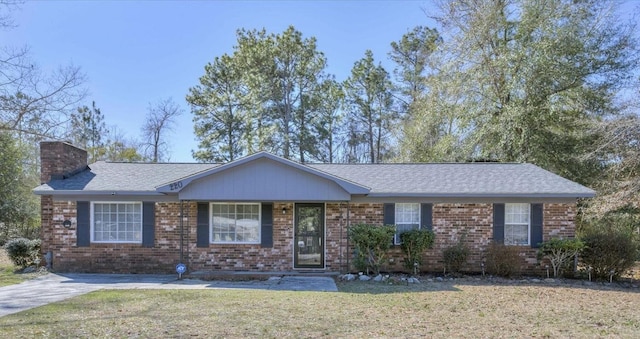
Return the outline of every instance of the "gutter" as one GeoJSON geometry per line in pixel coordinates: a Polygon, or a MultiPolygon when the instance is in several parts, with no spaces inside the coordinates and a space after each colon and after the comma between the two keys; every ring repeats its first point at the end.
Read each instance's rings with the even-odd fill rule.
{"type": "Polygon", "coordinates": [[[574,199],[581,198],[591,198],[595,196],[595,192],[591,193],[532,193],[493,193],[489,194],[485,193],[394,193],[388,192],[390,193],[371,193],[365,196],[372,198],[378,197],[381,198],[400,198],[404,197],[411,198],[570,198],[574,199]]]}
{"type": "Polygon", "coordinates": [[[155,191],[120,191],[116,190],[96,191],[72,190],[33,190],[33,193],[37,195],[66,196],[82,196],[97,195],[120,196],[166,196],[169,194],[162,193],[155,191]]]}

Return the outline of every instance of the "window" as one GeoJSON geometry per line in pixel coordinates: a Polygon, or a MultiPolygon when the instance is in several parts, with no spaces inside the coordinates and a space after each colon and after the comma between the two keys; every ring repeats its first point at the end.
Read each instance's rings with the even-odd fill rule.
{"type": "Polygon", "coordinates": [[[394,244],[401,244],[400,234],[407,231],[420,228],[420,203],[395,203],[395,215],[396,233],[394,237],[394,244]]]}
{"type": "Polygon", "coordinates": [[[211,210],[211,225],[212,229],[211,234],[211,243],[260,243],[260,204],[220,203],[213,203],[211,210]]]}
{"type": "Polygon", "coordinates": [[[92,230],[91,234],[93,242],[104,242],[111,243],[115,242],[130,243],[142,243],[142,204],[138,202],[94,202],[92,205],[91,219],[92,230]]]}
{"type": "Polygon", "coordinates": [[[505,214],[504,237],[504,245],[529,245],[530,225],[530,205],[525,203],[516,203],[512,204],[505,204],[505,214]]]}

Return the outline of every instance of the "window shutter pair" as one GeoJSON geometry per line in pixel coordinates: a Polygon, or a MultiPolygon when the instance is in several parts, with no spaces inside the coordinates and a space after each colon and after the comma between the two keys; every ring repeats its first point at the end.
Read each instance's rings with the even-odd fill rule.
{"type": "MultiPolygon", "coordinates": [[[[77,217],[77,229],[76,227],[77,243],[77,247],[86,247],[90,246],[91,239],[90,210],[90,202],[86,201],[78,201],[76,205],[77,217]]],[[[155,239],[155,202],[143,202],[142,207],[142,245],[145,247],[153,247],[155,239]]]]}
{"type": "MultiPolygon", "coordinates": [[[[530,241],[532,248],[538,248],[540,243],[543,241],[543,204],[531,204],[530,215],[531,228],[530,241]]],[[[504,243],[505,208],[505,204],[493,204],[493,217],[494,221],[493,226],[493,240],[499,243],[504,243]]]]}
{"type": "MultiPolygon", "coordinates": [[[[432,204],[428,203],[422,203],[420,207],[421,219],[421,228],[425,229],[432,230],[432,204]]],[[[383,206],[383,225],[395,225],[395,203],[385,203],[383,206]]]]}
{"type": "MultiPolygon", "coordinates": [[[[262,203],[261,210],[261,247],[265,248],[269,248],[273,247],[273,203],[262,203]]],[[[197,247],[209,247],[210,240],[209,229],[209,203],[198,203],[197,214],[197,247]]]]}

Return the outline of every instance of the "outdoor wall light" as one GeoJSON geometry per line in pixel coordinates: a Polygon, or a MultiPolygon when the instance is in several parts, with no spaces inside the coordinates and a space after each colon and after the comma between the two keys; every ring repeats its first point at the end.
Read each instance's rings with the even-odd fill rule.
{"type": "Polygon", "coordinates": [[[64,220],[62,224],[64,228],[70,229],[68,228],[70,228],[72,224],[70,220],[66,219],[68,220],[64,220]]]}
{"type": "Polygon", "coordinates": [[[283,207],[282,210],[282,214],[285,215],[286,213],[286,207],[283,207]]]}

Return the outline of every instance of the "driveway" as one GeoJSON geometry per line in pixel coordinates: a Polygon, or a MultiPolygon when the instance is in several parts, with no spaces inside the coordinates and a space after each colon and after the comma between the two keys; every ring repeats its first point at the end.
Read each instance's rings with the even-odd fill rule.
{"type": "Polygon", "coordinates": [[[327,277],[310,277],[292,276],[272,277],[267,280],[243,281],[209,281],[186,279],[178,281],[175,275],[138,275],[116,274],[59,274],[49,273],[49,274],[18,284],[0,288],[0,316],[15,313],[102,289],[255,289],[278,290],[307,291],[338,291],[334,279],[327,277]]]}

